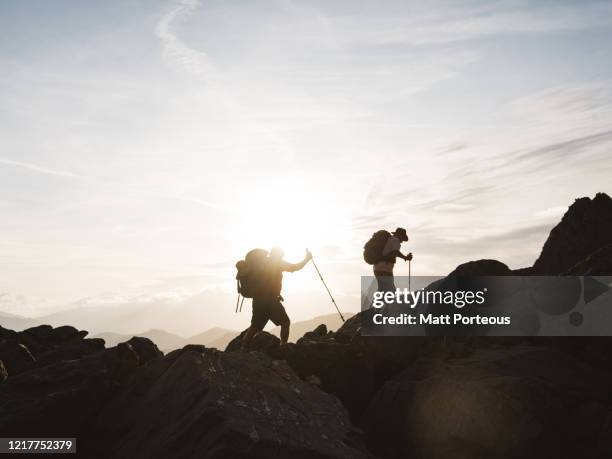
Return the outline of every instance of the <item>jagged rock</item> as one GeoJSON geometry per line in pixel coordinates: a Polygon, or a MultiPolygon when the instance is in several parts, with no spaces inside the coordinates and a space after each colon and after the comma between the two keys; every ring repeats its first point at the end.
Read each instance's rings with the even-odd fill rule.
{"type": "Polygon", "coordinates": [[[35,357],[48,351],[53,348],[47,343],[44,344],[38,340],[34,336],[21,332],[17,332],[10,340],[21,344],[27,348],[35,357]]]}
{"type": "Polygon", "coordinates": [[[73,360],[104,350],[104,339],[94,338],[96,339],[78,339],[56,347],[39,355],[34,366],[38,367],[43,366],[63,360],[73,360]]]}
{"type": "Polygon", "coordinates": [[[101,437],[100,444],[105,446],[104,457],[156,458],[178,457],[189,458],[237,457],[246,458],[277,457],[305,458],[316,457],[364,457],[368,454],[361,444],[358,432],[351,426],[347,413],[337,399],[304,382],[283,362],[273,360],[261,353],[225,353],[199,346],[190,346],[155,360],[137,373],[128,385],[102,412],[96,422],[101,437]]]}
{"type": "Polygon", "coordinates": [[[69,342],[83,339],[89,333],[86,331],[80,331],[74,327],[67,325],[61,326],[54,328],[49,325],[40,325],[38,326],[29,328],[23,331],[18,333],[19,339],[29,340],[25,342],[26,346],[34,341],[35,341],[37,345],[43,348],[48,348],[69,342]]]}
{"type": "Polygon", "coordinates": [[[302,339],[310,339],[320,337],[327,335],[328,331],[326,326],[325,324],[321,324],[318,326],[313,330],[309,332],[305,333],[302,339]]]}
{"type": "Polygon", "coordinates": [[[598,371],[557,350],[524,346],[498,350],[480,350],[470,358],[447,361],[435,360],[422,360],[405,370],[401,375],[387,382],[372,401],[362,418],[369,444],[374,452],[385,457],[527,458],[553,457],[560,458],[590,458],[611,457],[612,449],[605,445],[602,421],[611,415],[610,376],[598,371]]]}
{"type": "Polygon", "coordinates": [[[25,335],[30,336],[38,341],[43,342],[52,340],[53,336],[53,327],[49,325],[38,325],[40,326],[31,327],[27,329],[22,331],[21,334],[25,335]]]}
{"type": "Polygon", "coordinates": [[[475,261],[471,261],[460,265],[448,275],[449,277],[456,276],[498,276],[513,275],[512,271],[504,263],[491,259],[482,259],[475,261]]]}
{"type": "Polygon", "coordinates": [[[581,276],[585,275],[594,276],[612,276],[612,244],[610,244],[597,250],[583,260],[572,267],[567,273],[569,275],[576,275],[581,276]]]}
{"type": "Polygon", "coordinates": [[[89,333],[86,331],[80,331],[73,327],[68,325],[64,325],[53,329],[51,335],[51,340],[57,343],[63,343],[75,339],[83,339],[89,333]]]}
{"type": "Polygon", "coordinates": [[[126,342],[131,345],[135,349],[137,354],[139,357],[139,364],[141,365],[147,363],[152,360],[159,357],[163,356],[163,352],[160,351],[157,347],[150,339],[143,337],[133,337],[126,342]]]}
{"type": "Polygon", "coordinates": [[[612,199],[606,193],[599,193],[592,199],[586,197],[578,199],[571,205],[559,224],[553,228],[540,254],[533,267],[533,273],[539,275],[552,275],[565,273],[597,250],[612,243],[612,199]]]}
{"type": "MultiPolygon", "coordinates": [[[[322,389],[340,398],[353,419],[358,419],[371,398],[386,380],[402,371],[405,367],[419,357],[439,351],[442,338],[414,337],[362,337],[357,331],[348,343],[335,340],[337,333],[320,334],[302,337],[297,343],[282,348],[278,344],[278,338],[266,332],[262,332],[258,336],[259,341],[253,340],[251,350],[263,351],[272,358],[285,360],[301,378],[306,379],[313,376],[319,379],[322,389]]],[[[235,351],[240,349],[240,336],[229,344],[226,351],[235,351]]]]}
{"type": "Polygon", "coordinates": [[[95,430],[91,430],[91,423],[95,416],[122,384],[126,382],[138,367],[140,362],[157,347],[149,341],[151,348],[141,358],[133,347],[128,343],[74,360],[66,360],[33,369],[18,375],[9,377],[0,387],[0,431],[3,435],[22,436],[54,436],[79,437],[79,441],[89,439],[93,444],[97,443],[95,430]]]}
{"type": "Polygon", "coordinates": [[[0,360],[0,383],[4,382],[8,377],[8,373],[4,364],[2,360],[0,360]]]}
{"type": "MultiPolygon", "coordinates": [[[[280,344],[280,339],[277,337],[267,332],[260,332],[253,336],[248,350],[251,351],[255,350],[256,351],[269,352],[278,348],[280,344]]],[[[246,330],[229,342],[225,350],[229,352],[241,350],[243,336],[246,332],[246,330]]]]}
{"type": "Polygon", "coordinates": [[[39,368],[11,377],[0,386],[0,430],[4,435],[21,436],[51,435],[64,436],[78,436],[86,430],[86,426],[118,386],[111,376],[111,361],[102,353],[77,360],[65,361],[39,368]]]}
{"type": "Polygon", "coordinates": [[[30,352],[27,347],[15,341],[4,341],[0,343],[0,358],[3,362],[9,375],[15,375],[33,367],[36,361],[34,357],[30,352]]]}
{"type": "Polygon", "coordinates": [[[0,326],[0,340],[9,339],[13,339],[13,337],[18,333],[14,331],[9,329],[3,328],[5,327],[0,326]]]}

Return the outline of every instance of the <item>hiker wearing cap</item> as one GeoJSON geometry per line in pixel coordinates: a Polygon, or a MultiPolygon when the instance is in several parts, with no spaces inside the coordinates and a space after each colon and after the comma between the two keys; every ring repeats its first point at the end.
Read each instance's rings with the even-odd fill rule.
{"type": "Polygon", "coordinates": [[[404,255],[400,252],[401,244],[409,240],[405,228],[397,228],[386,241],[381,252],[379,260],[373,265],[373,269],[378,285],[378,291],[395,291],[396,289],[394,282],[393,271],[396,260],[396,258],[400,258],[406,261],[412,260],[412,253],[404,255]]]}
{"type": "Polygon", "coordinates": [[[242,341],[242,349],[248,349],[251,340],[256,333],[261,332],[269,320],[281,327],[280,337],[281,345],[286,345],[289,337],[290,325],[290,320],[282,303],[283,299],[281,295],[282,286],[283,272],[293,272],[301,270],[312,258],[311,254],[307,249],[305,257],[300,263],[289,263],[283,259],[284,253],[282,249],[276,247],[271,250],[265,266],[265,289],[260,293],[254,294],[252,305],[252,316],[251,325],[245,334],[242,341]]]}

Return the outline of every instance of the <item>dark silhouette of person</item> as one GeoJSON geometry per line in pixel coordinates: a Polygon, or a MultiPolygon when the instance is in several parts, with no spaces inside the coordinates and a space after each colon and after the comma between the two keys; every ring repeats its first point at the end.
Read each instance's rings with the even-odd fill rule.
{"type": "Polygon", "coordinates": [[[377,281],[379,291],[395,291],[396,287],[394,282],[393,271],[396,262],[396,258],[400,258],[406,261],[412,260],[412,253],[408,253],[407,255],[403,255],[400,250],[402,242],[407,242],[409,239],[405,228],[397,228],[388,239],[382,251],[382,259],[373,265],[374,274],[377,281]]]}
{"type": "Polygon", "coordinates": [[[248,349],[250,343],[254,335],[262,331],[269,319],[276,325],[280,325],[281,329],[280,336],[281,346],[286,345],[288,341],[290,328],[290,320],[282,303],[284,300],[281,294],[282,286],[283,272],[293,272],[301,270],[312,258],[312,254],[307,249],[305,257],[300,263],[289,263],[283,259],[284,253],[281,248],[275,247],[270,252],[266,267],[267,273],[267,284],[266,293],[261,296],[254,297],[252,303],[252,318],[250,326],[243,338],[242,343],[242,350],[248,349]]]}

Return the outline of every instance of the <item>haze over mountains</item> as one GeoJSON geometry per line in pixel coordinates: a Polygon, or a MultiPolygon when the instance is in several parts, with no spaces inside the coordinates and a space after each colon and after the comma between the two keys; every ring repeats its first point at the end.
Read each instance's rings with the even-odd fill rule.
{"type": "MultiPolygon", "coordinates": [[[[332,333],[319,323],[295,343],[280,347],[278,338],[266,332],[254,336],[250,352],[242,352],[239,336],[230,342],[224,352],[192,343],[165,355],[147,337],[135,337],[108,349],[102,339],[88,338],[86,331],[67,326],[53,328],[46,324],[20,332],[0,328],[0,430],[8,436],[78,436],[80,453],[92,458],[239,457],[257,459],[263,457],[303,458],[412,457],[416,459],[456,457],[526,459],[612,458],[612,382],[610,341],[608,336],[549,337],[545,336],[363,336],[360,313],[332,333]]],[[[443,281],[453,286],[456,275],[537,276],[545,269],[548,275],[612,276],[612,198],[600,193],[593,199],[577,199],[550,235],[535,265],[514,271],[498,260],[479,259],[458,265],[443,281]]],[[[169,346],[176,337],[171,334],[154,329],[147,333],[169,346]]],[[[223,329],[212,329],[197,338],[210,339],[226,336],[223,329]]],[[[294,332],[309,326],[296,322],[294,332]]],[[[569,320],[569,310],[559,313],[569,320]]]]}
{"type": "MultiPolygon", "coordinates": [[[[109,332],[96,334],[91,338],[100,338],[104,339],[107,347],[115,346],[120,343],[127,341],[133,336],[145,337],[152,340],[164,353],[176,349],[181,348],[189,344],[197,344],[222,350],[226,348],[230,341],[240,334],[240,331],[218,327],[214,327],[203,332],[186,338],[163,330],[149,330],[141,333],[127,334],[121,334],[109,332]]],[[[289,340],[293,343],[307,332],[312,330],[321,324],[325,324],[328,330],[335,331],[343,325],[338,313],[321,316],[305,321],[292,322],[289,340]]],[[[275,327],[270,330],[271,335],[279,336],[280,332],[280,327],[275,327]]],[[[344,313],[345,320],[351,318],[353,313],[344,313]]]]}

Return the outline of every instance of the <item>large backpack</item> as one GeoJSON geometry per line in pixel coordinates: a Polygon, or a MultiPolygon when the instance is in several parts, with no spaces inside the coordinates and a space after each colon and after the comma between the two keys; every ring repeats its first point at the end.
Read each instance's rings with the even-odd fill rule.
{"type": "Polygon", "coordinates": [[[386,244],[388,240],[391,236],[391,233],[385,230],[379,230],[373,234],[371,238],[367,241],[364,247],[363,257],[366,263],[373,265],[384,259],[383,255],[383,251],[386,244]]]}
{"type": "Polygon", "coordinates": [[[253,249],[247,253],[244,260],[241,260],[236,263],[237,272],[236,277],[238,294],[246,298],[252,298],[265,295],[268,289],[268,272],[267,268],[268,262],[268,252],[263,249],[253,249]]]}

